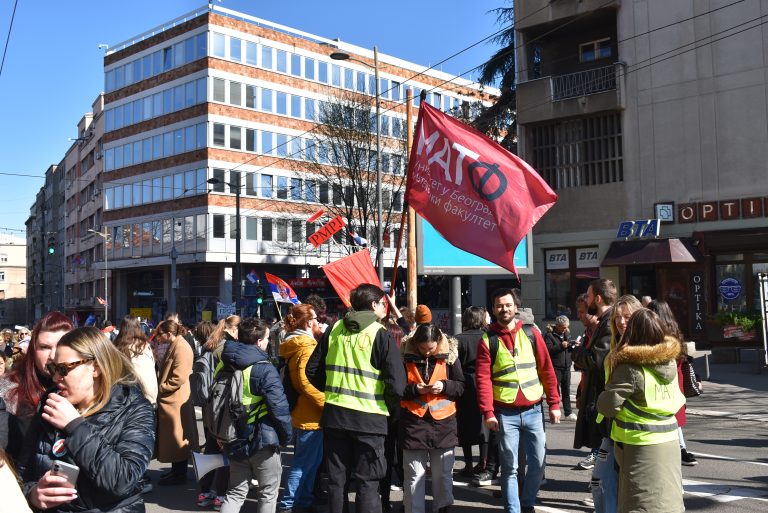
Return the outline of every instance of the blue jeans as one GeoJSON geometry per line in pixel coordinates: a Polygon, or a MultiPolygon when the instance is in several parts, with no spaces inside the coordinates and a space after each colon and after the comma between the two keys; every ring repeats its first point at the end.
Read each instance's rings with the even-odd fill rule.
{"type": "Polygon", "coordinates": [[[316,474],[323,457],[323,434],[321,430],[308,430],[294,429],[295,437],[295,445],[293,463],[287,477],[284,494],[279,504],[279,509],[289,509],[295,507],[310,507],[313,503],[313,491],[316,474]]]}
{"type": "Polygon", "coordinates": [[[618,506],[618,474],[614,454],[614,441],[609,438],[603,438],[598,453],[593,470],[591,484],[595,513],[616,513],[618,506]]]}
{"type": "Polygon", "coordinates": [[[534,506],[544,472],[546,434],[545,436],[542,413],[542,405],[538,404],[532,408],[521,412],[515,409],[498,409],[496,415],[499,422],[499,454],[501,469],[500,481],[506,513],[520,513],[522,507],[530,508],[534,506]],[[522,492],[522,497],[518,497],[517,471],[518,467],[518,450],[521,434],[526,454],[527,469],[522,492]]]}

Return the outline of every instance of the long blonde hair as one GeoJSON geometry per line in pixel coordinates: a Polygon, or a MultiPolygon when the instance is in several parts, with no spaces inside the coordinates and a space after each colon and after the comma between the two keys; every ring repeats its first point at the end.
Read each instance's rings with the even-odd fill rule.
{"type": "Polygon", "coordinates": [[[615,322],[618,315],[618,310],[621,305],[627,308],[631,314],[643,308],[642,304],[634,295],[628,294],[618,298],[612,306],[612,311],[610,319],[611,339],[610,347],[611,351],[615,350],[619,344],[622,335],[619,333],[615,322]]]}
{"type": "Polygon", "coordinates": [[[215,350],[225,337],[225,330],[230,329],[237,328],[242,320],[239,315],[231,315],[220,320],[214,330],[208,338],[204,345],[204,348],[209,351],[215,350]]]}
{"type": "Polygon", "coordinates": [[[63,336],[60,340],[57,347],[68,347],[74,350],[83,358],[92,358],[100,371],[100,375],[94,383],[94,402],[81,414],[86,417],[94,414],[101,410],[109,401],[111,388],[116,384],[131,385],[139,383],[134,372],[132,364],[126,355],[119,351],[109,339],[99,330],[93,327],[84,327],[74,329],[63,336]]]}

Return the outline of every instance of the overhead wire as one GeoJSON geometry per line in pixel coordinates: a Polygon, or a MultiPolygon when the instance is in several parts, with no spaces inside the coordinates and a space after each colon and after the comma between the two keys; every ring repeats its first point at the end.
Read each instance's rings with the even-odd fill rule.
{"type": "Polygon", "coordinates": [[[18,0],[15,0],[11,18],[9,26],[1,62],[0,63],[0,77],[2,76],[2,72],[4,68],[4,64],[9,46],[11,35],[18,3],[18,0]]]}

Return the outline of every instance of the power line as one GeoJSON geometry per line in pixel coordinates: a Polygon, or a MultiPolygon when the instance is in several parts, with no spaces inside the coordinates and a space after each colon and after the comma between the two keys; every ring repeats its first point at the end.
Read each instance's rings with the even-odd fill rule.
{"type": "Polygon", "coordinates": [[[15,0],[10,23],[6,40],[2,58],[2,62],[0,62],[0,76],[2,76],[2,71],[4,67],[4,64],[8,48],[15,16],[16,11],[18,3],[18,0],[15,0]]]}

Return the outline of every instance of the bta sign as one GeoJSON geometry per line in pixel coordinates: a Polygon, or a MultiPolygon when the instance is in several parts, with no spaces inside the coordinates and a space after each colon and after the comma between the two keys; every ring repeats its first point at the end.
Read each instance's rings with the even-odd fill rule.
{"type": "Polygon", "coordinates": [[[618,239],[641,238],[657,238],[660,232],[659,228],[660,224],[658,219],[650,219],[648,220],[624,221],[620,223],[616,237],[618,239]]]}
{"type": "Polygon", "coordinates": [[[346,221],[340,216],[336,216],[323,226],[319,230],[308,237],[308,239],[316,249],[326,241],[334,234],[342,229],[346,225],[346,221]]]}

